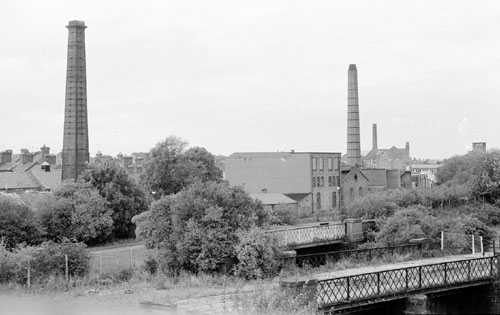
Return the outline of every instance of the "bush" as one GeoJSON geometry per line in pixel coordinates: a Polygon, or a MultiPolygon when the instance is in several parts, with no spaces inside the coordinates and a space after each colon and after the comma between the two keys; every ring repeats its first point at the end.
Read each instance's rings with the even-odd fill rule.
{"type": "Polygon", "coordinates": [[[137,235],[144,239],[149,247],[157,247],[160,251],[160,264],[163,270],[167,270],[177,273],[183,270],[194,273],[203,272],[216,272],[219,265],[227,259],[235,258],[235,246],[238,242],[237,231],[248,230],[254,226],[261,226],[269,221],[269,216],[260,203],[256,202],[240,187],[230,187],[227,183],[203,182],[197,182],[177,194],[162,198],[152,203],[149,210],[137,216],[133,220],[137,225],[137,235]]]}
{"type": "Polygon", "coordinates": [[[441,225],[438,219],[429,213],[429,209],[421,206],[415,206],[399,210],[385,221],[380,224],[380,229],[378,233],[376,233],[376,242],[389,246],[400,245],[408,243],[410,239],[419,238],[432,238],[436,237],[441,229],[441,225]]]}
{"type": "Polygon", "coordinates": [[[157,273],[159,265],[157,260],[154,258],[150,256],[147,256],[149,257],[145,260],[143,268],[147,272],[151,275],[153,275],[157,273]]]}
{"type": "Polygon", "coordinates": [[[0,242],[0,283],[15,282],[19,282],[19,278],[21,274],[21,266],[20,262],[21,262],[20,256],[18,253],[14,252],[8,250],[3,242],[0,242]]]}
{"type": "Polygon", "coordinates": [[[44,279],[52,275],[65,275],[65,255],[68,255],[68,270],[69,276],[82,276],[86,274],[89,269],[89,256],[86,249],[86,245],[82,243],[74,243],[64,239],[61,243],[55,243],[51,241],[46,242],[37,247],[30,247],[22,248],[18,251],[26,258],[24,259],[30,261],[31,273],[32,279],[44,279]]]}
{"type": "Polygon", "coordinates": [[[237,234],[238,238],[238,242],[235,247],[236,255],[238,262],[234,268],[234,272],[236,276],[244,277],[248,279],[255,279],[272,276],[277,273],[277,258],[279,253],[277,240],[270,235],[266,234],[265,231],[259,228],[254,228],[249,231],[241,231],[237,234]]]}
{"type": "Polygon", "coordinates": [[[27,207],[6,199],[0,196],[0,240],[6,248],[13,248],[20,244],[25,243],[31,245],[39,244],[41,242],[43,233],[36,219],[33,211],[27,207]]]}

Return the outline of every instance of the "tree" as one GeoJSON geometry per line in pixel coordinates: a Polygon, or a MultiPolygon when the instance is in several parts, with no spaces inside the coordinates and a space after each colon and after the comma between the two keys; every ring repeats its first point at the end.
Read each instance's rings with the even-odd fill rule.
{"type": "Polygon", "coordinates": [[[187,143],[181,139],[174,136],[170,136],[155,146],[150,152],[151,158],[146,165],[144,174],[141,177],[141,182],[153,195],[155,199],[171,194],[175,194],[184,188],[197,181],[220,181],[222,178],[222,173],[217,167],[215,163],[215,157],[205,149],[200,147],[195,147],[185,150],[187,143]]]}
{"type": "Polygon", "coordinates": [[[145,240],[148,246],[158,248],[162,255],[162,263],[172,271],[186,270],[192,272],[212,272],[216,270],[218,265],[228,258],[236,258],[235,246],[238,242],[237,232],[242,231],[247,231],[255,226],[262,226],[268,221],[268,217],[261,204],[255,201],[240,187],[230,187],[227,183],[205,182],[198,181],[175,195],[166,196],[159,200],[152,203],[149,210],[135,217],[134,221],[137,225],[137,232],[140,237],[145,240]]]}
{"type": "Polygon", "coordinates": [[[47,232],[47,238],[51,240],[58,241],[64,238],[69,238],[84,242],[91,245],[102,243],[110,239],[112,233],[113,225],[112,211],[109,207],[107,201],[101,196],[97,190],[88,184],[79,182],[66,181],[55,191],[53,197],[40,204],[37,215],[42,226],[47,232]]]}
{"type": "Polygon", "coordinates": [[[124,169],[115,163],[111,162],[97,163],[90,164],[86,170],[79,176],[79,181],[88,184],[99,192],[100,196],[104,198],[107,202],[108,207],[112,210],[113,228],[113,236],[117,238],[125,238],[134,236],[135,226],[131,221],[132,217],[146,210],[147,208],[147,203],[145,194],[128,175],[124,169]]]}
{"type": "Polygon", "coordinates": [[[180,155],[184,150],[187,144],[186,142],[181,139],[174,136],[170,136],[156,145],[150,152],[150,160],[146,163],[144,172],[141,176],[141,182],[153,195],[157,199],[164,195],[174,194],[182,189],[182,183],[178,182],[177,177],[175,174],[175,166],[180,155]]]}
{"type": "Polygon", "coordinates": [[[0,242],[3,242],[7,248],[12,248],[22,243],[30,245],[39,244],[42,240],[43,232],[36,219],[33,211],[26,206],[19,204],[7,199],[0,197],[0,242]]]}
{"type": "Polygon", "coordinates": [[[440,221],[435,217],[428,213],[428,209],[421,206],[411,206],[408,208],[404,208],[397,211],[385,221],[380,224],[380,229],[376,236],[376,242],[389,246],[405,244],[409,242],[410,239],[419,238],[435,238],[441,229],[440,221]]]}

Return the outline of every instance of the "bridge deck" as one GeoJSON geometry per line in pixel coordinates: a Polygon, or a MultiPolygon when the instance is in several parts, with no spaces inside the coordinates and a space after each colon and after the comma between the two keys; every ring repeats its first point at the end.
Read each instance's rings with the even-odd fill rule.
{"type": "MultiPolygon", "coordinates": [[[[321,280],[337,278],[377,272],[410,267],[415,267],[432,264],[451,262],[483,257],[481,254],[477,254],[473,255],[469,254],[470,255],[460,255],[432,258],[396,263],[385,264],[376,266],[370,266],[348,269],[332,271],[333,272],[318,273],[314,273],[304,276],[293,276],[283,279],[283,283],[299,282],[313,280],[321,280]]],[[[485,257],[491,257],[493,253],[485,253],[485,257]]]]}

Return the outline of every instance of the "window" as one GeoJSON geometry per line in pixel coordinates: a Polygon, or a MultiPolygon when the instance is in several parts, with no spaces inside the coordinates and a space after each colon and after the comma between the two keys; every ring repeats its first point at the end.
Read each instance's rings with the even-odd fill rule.
{"type": "Polygon", "coordinates": [[[336,208],[337,206],[337,194],[336,192],[332,192],[332,208],[336,208]]]}
{"type": "Polygon", "coordinates": [[[319,187],[324,187],[324,177],[322,177],[324,176],[320,177],[320,182],[321,186],[319,187]]]}
{"type": "Polygon", "coordinates": [[[363,195],[363,188],[361,187],[359,187],[359,196],[362,197],[363,195]]]}
{"type": "Polygon", "coordinates": [[[312,187],[316,187],[316,177],[312,177],[312,187]]]}
{"type": "Polygon", "coordinates": [[[332,176],[329,176],[328,179],[328,186],[331,187],[333,186],[333,183],[332,176]]]}
{"type": "Polygon", "coordinates": [[[341,187],[340,186],[340,176],[337,176],[337,186],[341,187]]]}
{"type": "Polygon", "coordinates": [[[328,159],[328,169],[329,171],[333,170],[333,159],[334,158],[330,157],[328,159]]]}
{"type": "Polygon", "coordinates": [[[321,208],[321,194],[318,192],[316,195],[316,207],[319,211],[321,208]]]}
{"type": "Polygon", "coordinates": [[[354,199],[354,188],[350,188],[350,201],[353,201],[354,199]]]}
{"type": "Polygon", "coordinates": [[[313,171],[317,170],[317,159],[318,158],[314,157],[312,159],[312,169],[313,171]]]}
{"type": "Polygon", "coordinates": [[[324,158],[322,157],[320,157],[318,158],[319,162],[318,160],[319,164],[319,170],[322,171],[324,170],[324,158]]]}

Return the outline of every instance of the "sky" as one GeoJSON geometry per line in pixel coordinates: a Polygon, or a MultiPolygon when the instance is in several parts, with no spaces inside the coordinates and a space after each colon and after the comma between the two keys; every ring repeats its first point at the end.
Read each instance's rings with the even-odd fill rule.
{"type": "Polygon", "coordinates": [[[0,4],[0,129],[0,150],[26,148],[35,151],[45,144],[54,152],[62,151],[66,64],[68,32],[65,27],[70,20],[85,20],[90,155],[94,156],[97,151],[110,155],[147,151],[164,138],[174,134],[195,146],[202,146],[214,154],[228,155],[234,152],[317,151],[346,153],[347,115],[347,72],[349,64],[356,64],[358,72],[362,152],[371,149],[372,123],[378,123],[378,148],[401,147],[410,142],[410,156],[418,158],[443,158],[466,153],[474,142],[486,142],[488,148],[500,147],[498,120],[500,116],[500,1],[420,1],[246,0],[199,0],[133,1],[125,0],[47,1],[3,0],[0,4]]]}

